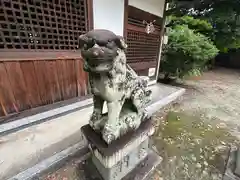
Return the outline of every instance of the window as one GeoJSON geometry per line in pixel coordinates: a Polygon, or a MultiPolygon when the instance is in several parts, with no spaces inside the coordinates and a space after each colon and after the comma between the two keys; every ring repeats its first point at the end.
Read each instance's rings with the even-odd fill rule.
{"type": "Polygon", "coordinates": [[[11,0],[13,1],[5,0],[1,0],[0,3],[1,7],[0,14],[0,49],[28,49],[39,50],[43,49],[50,50],[73,50],[77,48],[79,35],[84,33],[88,30],[87,15],[87,0],[11,0]]]}

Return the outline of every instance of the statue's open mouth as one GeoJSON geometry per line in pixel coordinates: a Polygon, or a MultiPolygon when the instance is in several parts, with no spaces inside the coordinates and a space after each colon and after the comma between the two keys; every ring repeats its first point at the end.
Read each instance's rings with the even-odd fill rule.
{"type": "Polygon", "coordinates": [[[107,72],[111,70],[113,68],[112,59],[111,60],[109,59],[110,60],[103,59],[99,59],[95,60],[91,59],[90,61],[85,61],[88,63],[86,63],[89,69],[93,72],[107,72]]]}

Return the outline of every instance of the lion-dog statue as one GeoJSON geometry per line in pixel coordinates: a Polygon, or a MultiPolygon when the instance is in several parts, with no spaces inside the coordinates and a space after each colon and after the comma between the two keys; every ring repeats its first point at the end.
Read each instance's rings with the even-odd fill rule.
{"type": "Polygon", "coordinates": [[[126,64],[126,56],[125,51],[127,46],[122,37],[116,35],[112,32],[107,30],[97,29],[89,32],[79,37],[79,49],[81,50],[81,54],[84,61],[84,69],[89,75],[89,80],[93,96],[94,108],[89,124],[96,132],[100,132],[104,141],[108,144],[117,139],[131,130],[137,129],[147,116],[144,108],[150,100],[151,91],[147,90],[148,78],[146,77],[139,77],[130,66],[126,64]],[[104,102],[106,102],[107,108],[107,113],[102,114],[104,102]]]}

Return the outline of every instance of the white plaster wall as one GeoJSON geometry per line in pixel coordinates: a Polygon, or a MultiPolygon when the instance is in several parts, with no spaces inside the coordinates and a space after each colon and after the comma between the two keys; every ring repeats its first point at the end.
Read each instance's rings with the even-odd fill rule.
{"type": "Polygon", "coordinates": [[[129,0],[129,5],[133,6],[140,9],[153,14],[158,16],[163,17],[164,8],[164,4],[165,0],[129,0]]]}
{"type": "Polygon", "coordinates": [[[115,34],[123,36],[124,20],[124,0],[93,0],[93,13],[94,25],[94,29],[107,29],[113,31],[115,34]]]}

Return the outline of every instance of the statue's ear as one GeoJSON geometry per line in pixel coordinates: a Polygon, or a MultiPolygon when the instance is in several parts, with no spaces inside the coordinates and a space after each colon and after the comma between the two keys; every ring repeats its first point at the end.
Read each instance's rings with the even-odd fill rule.
{"type": "Polygon", "coordinates": [[[127,44],[125,42],[124,38],[122,36],[118,36],[118,38],[116,42],[116,43],[119,48],[125,50],[123,49],[127,49],[127,44]]]}

